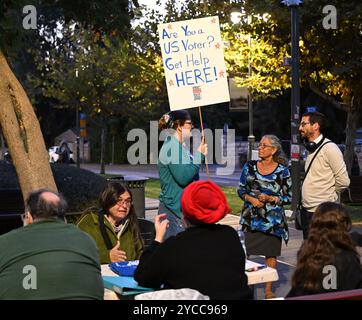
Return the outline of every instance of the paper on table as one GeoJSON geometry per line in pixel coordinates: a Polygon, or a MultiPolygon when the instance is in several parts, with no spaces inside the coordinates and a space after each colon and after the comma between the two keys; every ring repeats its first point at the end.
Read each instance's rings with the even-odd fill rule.
{"type": "Polygon", "coordinates": [[[265,267],[267,267],[263,264],[261,264],[248,260],[246,260],[245,266],[245,270],[249,272],[254,271],[256,271],[265,267]]]}

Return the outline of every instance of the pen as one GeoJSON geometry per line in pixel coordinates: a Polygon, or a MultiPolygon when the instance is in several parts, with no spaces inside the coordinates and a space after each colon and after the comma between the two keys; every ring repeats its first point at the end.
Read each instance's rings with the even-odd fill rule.
{"type": "Polygon", "coordinates": [[[249,268],[244,271],[249,272],[257,271],[259,270],[268,267],[264,264],[263,264],[250,268],[249,268]]]}

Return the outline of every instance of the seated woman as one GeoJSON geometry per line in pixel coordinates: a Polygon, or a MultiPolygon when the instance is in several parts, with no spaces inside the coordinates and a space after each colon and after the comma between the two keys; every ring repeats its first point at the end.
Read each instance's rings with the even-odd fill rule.
{"type": "Polygon", "coordinates": [[[99,250],[100,258],[100,263],[104,264],[112,262],[117,262],[134,260],[138,260],[141,255],[143,248],[143,243],[139,231],[137,219],[132,203],[132,195],[128,187],[116,182],[110,182],[101,193],[99,197],[99,201],[100,209],[94,208],[88,209],[82,216],[77,224],[80,229],[91,235],[94,239],[99,250]]]}
{"type": "Polygon", "coordinates": [[[239,240],[237,232],[230,226],[215,224],[230,211],[225,196],[220,188],[214,183],[210,181],[196,181],[187,186],[182,193],[181,204],[183,216],[183,223],[186,229],[175,236],[168,238],[163,242],[169,222],[165,218],[167,214],[161,214],[155,217],[155,226],[156,232],[155,241],[143,253],[135,273],[135,279],[141,286],[159,288],[163,285],[165,289],[175,289],[188,288],[196,290],[212,299],[245,299],[252,298],[247,282],[247,278],[245,274],[245,255],[239,240]]]}
{"type": "Polygon", "coordinates": [[[308,237],[303,244],[298,254],[297,266],[294,274],[292,278],[292,288],[287,297],[306,295],[336,291],[349,290],[362,288],[362,268],[357,251],[349,233],[348,233],[351,228],[351,221],[343,206],[337,203],[329,202],[325,202],[318,206],[313,216],[308,237]]]}

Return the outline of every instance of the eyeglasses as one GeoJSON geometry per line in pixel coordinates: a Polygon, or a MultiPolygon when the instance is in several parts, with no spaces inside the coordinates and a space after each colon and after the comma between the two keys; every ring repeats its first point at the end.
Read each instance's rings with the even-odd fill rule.
{"type": "Polygon", "coordinates": [[[116,203],[117,206],[121,207],[125,205],[127,206],[125,207],[130,207],[132,204],[132,200],[130,199],[126,199],[128,200],[118,200],[116,203]]]}
{"type": "Polygon", "coordinates": [[[308,124],[310,124],[310,122],[301,122],[300,125],[301,126],[303,127],[307,125],[308,124]]]}
{"type": "Polygon", "coordinates": [[[191,121],[185,121],[184,125],[185,124],[190,124],[188,125],[193,126],[193,122],[191,121]]]}
{"type": "Polygon", "coordinates": [[[259,144],[258,147],[259,148],[263,149],[269,147],[275,147],[271,145],[261,144],[259,144]]]}

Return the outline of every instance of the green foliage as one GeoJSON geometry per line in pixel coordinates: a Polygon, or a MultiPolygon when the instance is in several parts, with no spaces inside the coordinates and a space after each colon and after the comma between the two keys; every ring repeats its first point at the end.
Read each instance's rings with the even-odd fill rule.
{"type": "Polygon", "coordinates": [[[69,207],[68,211],[73,212],[82,211],[91,206],[97,205],[98,197],[100,193],[108,182],[103,178],[87,170],[77,168],[73,166],[57,164],[53,164],[52,169],[56,184],[58,189],[68,201],[69,207]]]}
{"type": "Polygon", "coordinates": [[[273,43],[272,39],[258,39],[249,34],[239,26],[231,26],[228,24],[223,24],[223,39],[227,45],[225,49],[225,58],[228,70],[229,76],[235,79],[236,83],[240,86],[250,88],[254,98],[259,97],[269,97],[281,92],[284,89],[290,88],[290,70],[283,65],[283,57],[287,55],[287,45],[280,47],[276,47],[273,43]]]}
{"type": "Polygon", "coordinates": [[[59,22],[69,23],[71,21],[78,22],[101,32],[108,32],[117,30],[121,33],[127,33],[130,27],[130,21],[134,15],[130,5],[132,3],[138,8],[138,0],[109,0],[105,1],[93,0],[76,0],[72,1],[66,0],[6,0],[0,2],[0,49],[5,51],[21,47],[30,43],[24,43],[24,39],[31,33],[38,33],[40,30],[34,31],[24,30],[22,26],[22,20],[24,16],[22,10],[25,5],[35,5],[38,16],[38,26],[42,26],[44,33],[55,33],[59,22]]]}
{"type": "MultiPolygon", "coordinates": [[[[362,94],[360,89],[362,48],[362,27],[361,23],[362,9],[361,2],[356,0],[347,2],[332,0],[306,0],[298,9],[300,17],[301,75],[301,82],[311,85],[313,89],[321,94],[336,98],[347,111],[351,105],[353,99],[357,99],[361,104],[362,94]],[[322,21],[327,16],[323,12],[324,5],[334,5],[337,10],[337,29],[324,29],[322,21]]],[[[247,0],[245,6],[246,11],[255,14],[268,13],[270,17],[268,21],[262,21],[258,24],[252,26],[252,31],[257,32],[260,40],[267,41],[273,38],[279,43],[290,43],[290,9],[271,0],[261,1],[247,0]]]]}
{"type": "MultiPolygon", "coordinates": [[[[75,212],[82,211],[89,207],[97,204],[99,194],[105,186],[107,182],[106,179],[89,171],[82,169],[78,169],[74,166],[58,164],[52,164],[51,167],[59,193],[63,194],[68,203],[68,212],[75,212]]],[[[3,161],[0,161],[0,188],[4,189],[9,188],[19,188],[18,180],[14,166],[3,161]]]]}

